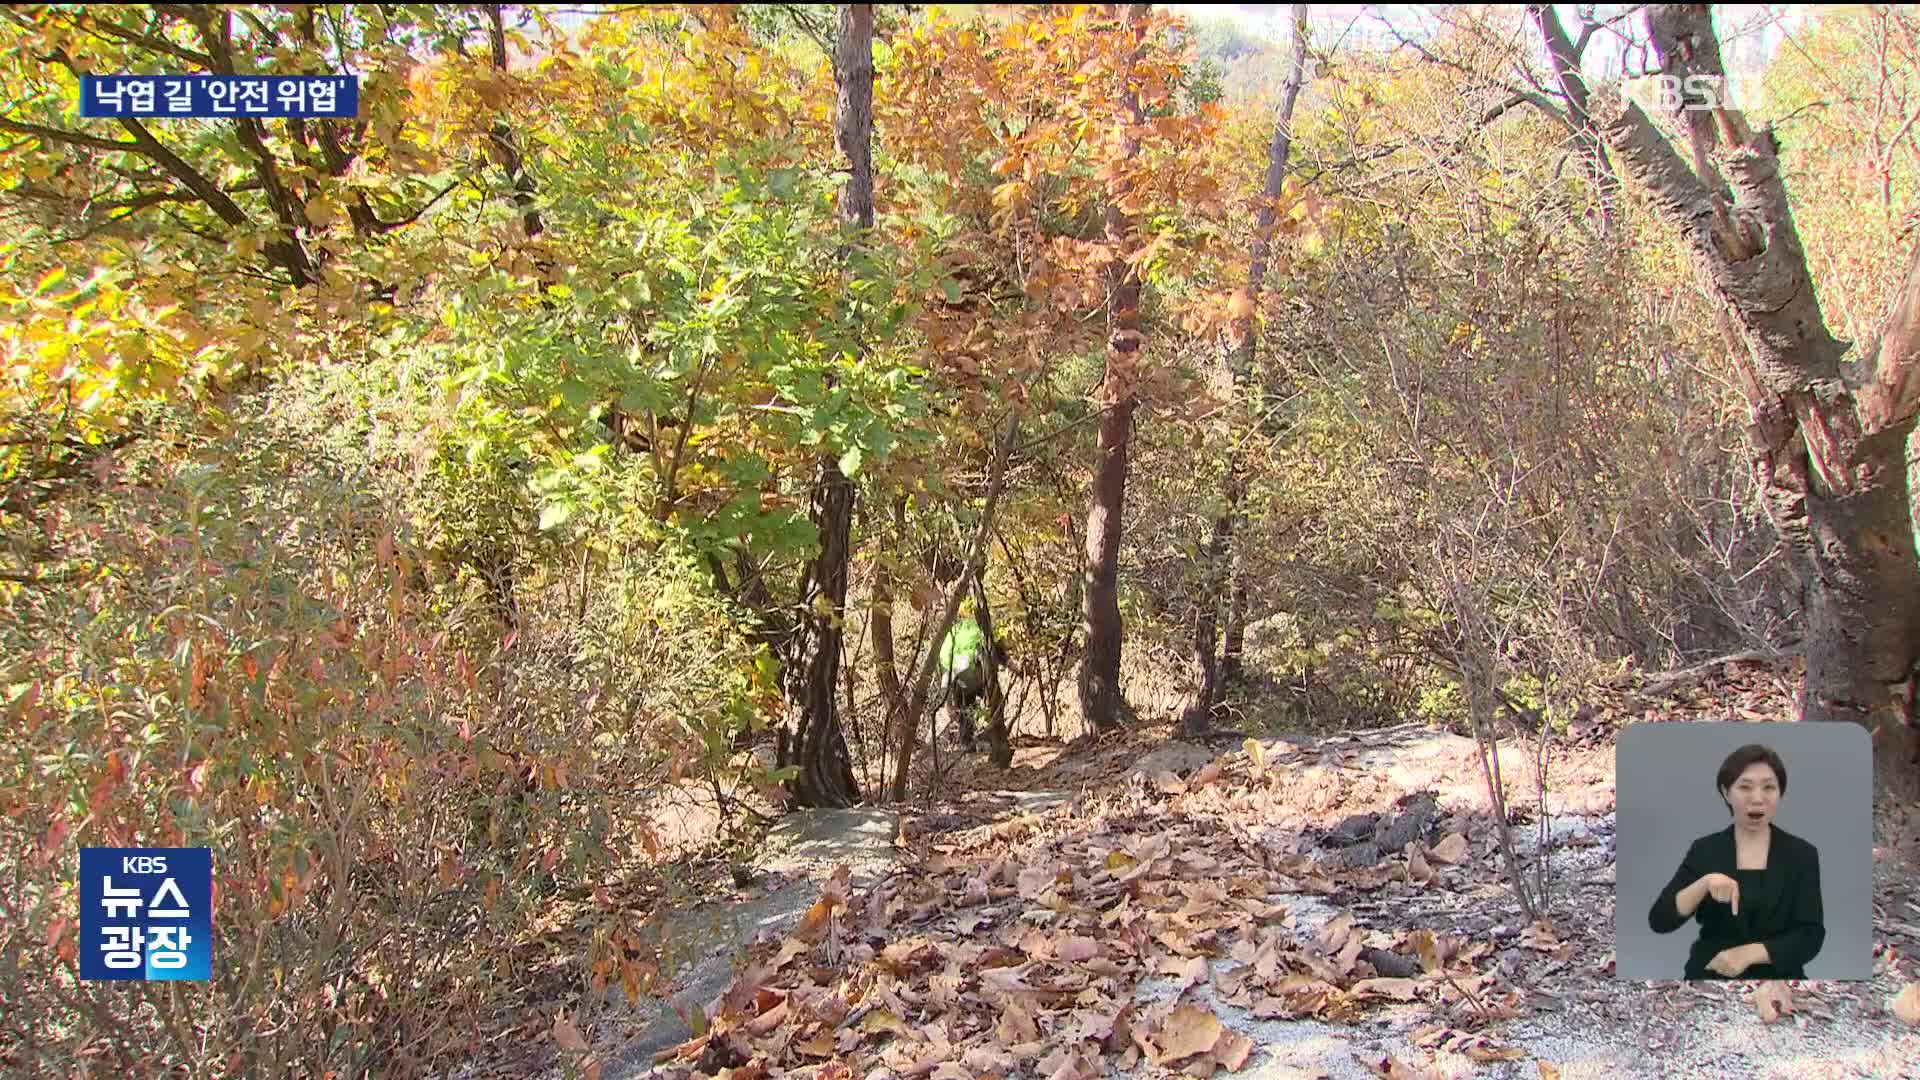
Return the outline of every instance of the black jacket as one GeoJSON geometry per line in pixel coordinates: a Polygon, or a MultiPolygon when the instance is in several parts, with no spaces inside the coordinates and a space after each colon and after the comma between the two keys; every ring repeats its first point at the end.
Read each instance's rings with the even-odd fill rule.
{"type": "Polygon", "coordinates": [[[1677,930],[1687,921],[1677,911],[1676,895],[1704,875],[1717,871],[1739,882],[1740,914],[1734,917],[1730,906],[1706,895],[1691,917],[1700,922],[1700,935],[1691,948],[1685,970],[1686,980],[1723,979],[1705,966],[1723,949],[1754,943],[1766,944],[1770,962],[1749,966],[1739,979],[1805,979],[1804,966],[1820,952],[1825,934],[1817,848],[1805,840],[1772,825],[1767,867],[1763,870],[1737,870],[1733,825],[1693,841],[1678,870],[1654,902],[1647,919],[1652,930],[1663,934],[1677,930]]]}

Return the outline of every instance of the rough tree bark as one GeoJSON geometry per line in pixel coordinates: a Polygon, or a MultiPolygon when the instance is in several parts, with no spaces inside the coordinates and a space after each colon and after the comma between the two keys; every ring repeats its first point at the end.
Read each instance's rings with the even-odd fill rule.
{"type": "MultiPolygon", "coordinates": [[[[1721,299],[1743,346],[1731,357],[1753,413],[1749,431],[1755,475],[1775,526],[1808,569],[1807,664],[1799,705],[1803,720],[1859,722],[1874,735],[1877,787],[1906,802],[1920,800],[1920,733],[1911,724],[1911,682],[1920,656],[1920,564],[1914,543],[1905,448],[1920,411],[1920,252],[1910,265],[1875,346],[1847,361],[1848,343],[1833,338],[1821,312],[1780,173],[1776,142],[1769,130],[1751,130],[1721,83],[1720,101],[1686,100],[1680,117],[1695,161],[1688,164],[1636,105],[1616,99],[1607,103],[1601,124],[1625,172],[1649,190],[1656,211],[1682,232],[1703,286],[1721,299]]],[[[1656,5],[1646,19],[1664,73],[1683,77],[1723,75],[1708,5],[1656,5]]]]}
{"type": "MultiPolygon", "coordinates": [[[[842,652],[855,490],[831,450],[821,454],[812,499],[812,519],[819,532],[821,548],[807,570],[802,591],[803,618],[790,672],[796,684],[789,693],[798,713],[798,729],[790,734],[783,730],[778,743],[778,764],[798,766],[799,772],[787,785],[797,805],[843,807],[858,801],[859,793],[835,698],[842,652]]],[[[863,233],[872,227],[874,217],[871,157],[873,8],[869,3],[840,6],[833,62],[836,86],[835,131],[837,145],[849,162],[849,177],[838,198],[841,220],[863,233]]]]}
{"type": "MultiPolygon", "coordinates": [[[[1191,658],[1196,686],[1180,707],[1177,733],[1192,737],[1205,734],[1222,699],[1224,658],[1216,657],[1217,627],[1224,599],[1231,631],[1244,635],[1244,584],[1235,565],[1234,546],[1246,484],[1242,431],[1228,430],[1229,460],[1224,486],[1225,510],[1214,519],[1204,554],[1204,578],[1196,612],[1191,658]],[[1234,579],[1232,594],[1223,598],[1230,575],[1234,579]]],[[[1232,318],[1224,361],[1229,371],[1236,401],[1245,401],[1257,347],[1252,321],[1264,283],[1276,216],[1290,157],[1292,116],[1305,79],[1307,51],[1307,4],[1292,6],[1294,36],[1292,58],[1276,116],[1251,250],[1245,299],[1232,318]]],[[[1239,648],[1230,651],[1237,665],[1239,648]]]]}
{"type": "Polygon", "coordinates": [[[1141,279],[1130,257],[1140,246],[1128,204],[1134,185],[1131,174],[1140,150],[1136,129],[1145,123],[1133,71],[1144,46],[1150,4],[1108,5],[1104,9],[1119,19],[1133,46],[1119,80],[1121,117],[1111,134],[1115,167],[1106,187],[1105,240],[1115,254],[1107,269],[1109,332],[1104,375],[1095,397],[1101,411],[1085,551],[1083,619],[1086,643],[1079,679],[1079,698],[1084,719],[1098,732],[1120,729],[1123,703],[1119,679],[1122,658],[1123,630],[1117,594],[1118,563],[1133,414],[1137,405],[1141,279]]]}

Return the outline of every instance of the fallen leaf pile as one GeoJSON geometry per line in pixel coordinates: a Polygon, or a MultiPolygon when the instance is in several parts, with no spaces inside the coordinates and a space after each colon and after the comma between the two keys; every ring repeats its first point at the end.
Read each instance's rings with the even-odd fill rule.
{"type": "MultiPolygon", "coordinates": [[[[1370,933],[1345,912],[1311,935],[1295,927],[1288,896],[1370,890],[1408,880],[1410,860],[1423,868],[1416,881],[1471,857],[1467,839],[1451,834],[1428,850],[1416,842],[1369,867],[1334,870],[1256,839],[1285,814],[1280,775],[1256,754],[1243,752],[1183,780],[1171,775],[1122,795],[1102,810],[1026,817],[931,839],[913,863],[872,888],[854,892],[844,866],[784,940],[762,943],[728,990],[708,1007],[703,1033],[659,1056],[681,1073],[747,1080],[776,1075],[952,1080],[1027,1075],[1057,1080],[1087,1080],[1150,1065],[1198,1077],[1241,1070],[1253,1056],[1254,1041],[1218,1017],[1209,1002],[1236,1004],[1257,1020],[1311,1017],[1334,1023],[1358,1023],[1376,1009],[1421,1002],[1445,1022],[1422,1036],[1479,1061],[1509,1060],[1520,1054],[1470,1030],[1517,1012],[1522,996],[1475,966],[1493,947],[1423,930],[1399,935],[1370,933]],[[1171,985],[1171,997],[1145,1005],[1136,992],[1147,979],[1171,985]]],[[[1561,948],[1543,928],[1527,943],[1544,950],[1561,948]]]]}

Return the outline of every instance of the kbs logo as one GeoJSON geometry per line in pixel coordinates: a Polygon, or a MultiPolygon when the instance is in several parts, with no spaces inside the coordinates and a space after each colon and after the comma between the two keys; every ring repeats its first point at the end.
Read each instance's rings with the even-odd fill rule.
{"type": "Polygon", "coordinates": [[[211,972],[211,854],[210,848],[82,848],[80,854],[81,930],[80,977],[84,980],[209,980],[211,972]]]}
{"type": "Polygon", "coordinates": [[[1698,74],[1683,76],[1662,73],[1645,77],[1655,88],[1650,106],[1661,112],[1702,111],[1737,107],[1738,101],[1756,102],[1759,88],[1746,78],[1698,74]]]}

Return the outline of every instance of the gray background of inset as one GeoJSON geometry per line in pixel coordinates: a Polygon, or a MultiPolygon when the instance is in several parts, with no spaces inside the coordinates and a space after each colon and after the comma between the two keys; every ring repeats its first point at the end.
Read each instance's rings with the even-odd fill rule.
{"type": "Polygon", "coordinates": [[[1732,820],[1716,789],[1716,773],[1727,754],[1751,742],[1769,746],[1781,757],[1789,779],[1774,819],[1775,824],[1818,848],[1826,938],[1820,952],[1805,968],[1808,979],[1864,980],[1871,977],[1872,745],[1865,729],[1853,723],[1739,722],[1634,723],[1620,730],[1616,745],[1616,977],[1626,979],[1682,979],[1689,949],[1700,931],[1692,918],[1672,934],[1655,934],[1648,925],[1648,911],[1695,839],[1727,827],[1732,820]]]}

